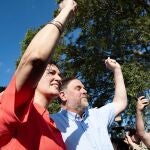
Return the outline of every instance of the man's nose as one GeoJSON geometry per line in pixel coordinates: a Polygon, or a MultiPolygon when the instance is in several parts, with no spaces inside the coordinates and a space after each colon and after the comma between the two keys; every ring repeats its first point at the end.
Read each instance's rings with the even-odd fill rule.
{"type": "Polygon", "coordinates": [[[83,93],[86,94],[87,94],[87,92],[84,88],[83,90],[83,93]]]}

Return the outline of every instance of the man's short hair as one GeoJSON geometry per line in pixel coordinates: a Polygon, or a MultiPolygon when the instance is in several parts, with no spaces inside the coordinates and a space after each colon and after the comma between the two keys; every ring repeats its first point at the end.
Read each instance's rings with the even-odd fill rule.
{"type": "Polygon", "coordinates": [[[69,78],[65,78],[62,80],[62,84],[60,90],[60,91],[66,89],[68,85],[72,80],[77,79],[74,77],[67,77],[69,78]]]}
{"type": "MultiPolygon", "coordinates": [[[[68,84],[73,80],[77,78],[74,77],[66,77],[68,78],[64,78],[62,81],[62,84],[60,90],[61,91],[62,91],[67,88],[68,84]]],[[[59,96],[57,99],[60,104],[65,105],[65,104],[61,99],[59,96]]]]}

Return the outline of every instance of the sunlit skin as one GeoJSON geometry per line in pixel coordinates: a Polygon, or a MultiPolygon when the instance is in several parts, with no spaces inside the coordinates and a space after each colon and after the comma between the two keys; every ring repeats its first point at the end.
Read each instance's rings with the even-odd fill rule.
{"type": "Polygon", "coordinates": [[[149,148],[150,148],[150,132],[147,132],[145,129],[144,123],[145,123],[143,119],[143,111],[146,106],[149,105],[149,100],[147,99],[143,96],[142,96],[138,98],[136,109],[136,127],[137,133],[140,138],[145,145],[149,148]]]}
{"type": "Polygon", "coordinates": [[[77,79],[72,79],[74,80],[71,80],[67,86],[67,88],[60,92],[60,96],[63,102],[65,102],[65,105],[62,106],[63,108],[76,113],[80,115],[82,115],[82,114],[87,106],[88,106],[87,94],[87,90],[86,92],[84,85],[81,82],[81,81],[77,79]]]}
{"type": "Polygon", "coordinates": [[[141,149],[139,145],[141,140],[139,138],[136,134],[131,136],[130,136],[128,132],[126,135],[126,138],[124,140],[125,143],[130,146],[134,149],[138,150],[141,149]]]}

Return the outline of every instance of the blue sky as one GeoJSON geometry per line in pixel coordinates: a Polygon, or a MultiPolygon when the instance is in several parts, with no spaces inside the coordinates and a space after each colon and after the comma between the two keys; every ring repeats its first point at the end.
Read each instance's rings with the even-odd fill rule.
{"type": "Polygon", "coordinates": [[[57,8],[56,1],[54,0],[12,0],[14,1],[8,0],[1,0],[0,3],[0,86],[6,86],[9,82],[15,70],[15,64],[20,54],[21,50],[21,44],[20,44],[24,37],[26,32],[29,28],[36,28],[52,19],[54,10],[57,8]]]}

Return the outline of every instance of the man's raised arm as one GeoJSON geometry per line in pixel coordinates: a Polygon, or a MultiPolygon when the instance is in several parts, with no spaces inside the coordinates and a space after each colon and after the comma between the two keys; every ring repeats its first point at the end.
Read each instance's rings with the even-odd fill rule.
{"type": "Polygon", "coordinates": [[[123,77],[121,67],[115,60],[109,58],[104,62],[106,63],[106,67],[107,67],[111,70],[112,70],[114,74],[115,88],[115,92],[113,100],[113,102],[115,106],[115,114],[116,116],[120,113],[126,108],[127,104],[127,97],[126,90],[123,77]]]}

